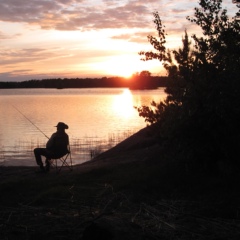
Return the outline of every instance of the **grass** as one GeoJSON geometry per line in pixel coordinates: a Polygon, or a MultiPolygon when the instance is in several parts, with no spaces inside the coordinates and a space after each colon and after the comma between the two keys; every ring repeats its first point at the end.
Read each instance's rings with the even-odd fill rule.
{"type": "Polygon", "coordinates": [[[148,240],[154,239],[183,240],[193,239],[202,240],[231,239],[240,239],[240,194],[239,189],[240,175],[236,173],[228,174],[217,173],[213,174],[197,171],[191,172],[185,168],[185,165],[175,159],[176,155],[166,153],[172,153],[171,149],[162,149],[148,137],[148,128],[129,138],[114,148],[88,163],[74,167],[73,172],[63,169],[59,175],[52,171],[48,174],[33,174],[34,168],[30,167],[13,168],[0,167],[0,236],[4,239],[22,239],[26,240],[37,239],[51,240],[64,239],[82,240],[87,239],[101,239],[148,240]]]}
{"type": "MultiPolygon", "coordinates": [[[[84,170],[64,171],[57,176],[53,171],[49,174],[39,175],[29,174],[30,169],[24,174],[24,168],[15,171],[22,173],[1,179],[0,188],[1,192],[0,203],[0,228],[2,239],[84,239],[84,234],[89,226],[100,232],[99,228],[105,231],[110,230],[116,239],[177,239],[182,240],[191,239],[208,240],[219,239],[239,239],[240,233],[239,204],[240,200],[239,185],[239,176],[221,177],[217,176],[208,176],[200,173],[196,174],[187,174],[179,169],[174,169],[170,172],[168,167],[161,164],[147,164],[143,162],[133,162],[129,163],[102,165],[84,170]]],[[[7,169],[1,169],[5,174],[7,169]]]]}
{"type": "MultiPolygon", "coordinates": [[[[131,131],[124,131],[120,133],[113,133],[108,135],[107,138],[92,137],[86,136],[84,138],[70,139],[71,140],[70,144],[72,156],[75,160],[75,164],[79,164],[92,159],[100,154],[105,151],[113,147],[120,142],[132,135],[134,133],[131,131]]],[[[5,146],[1,145],[0,158],[0,166],[8,165],[9,158],[12,162],[16,162],[16,160],[19,162],[23,162],[23,160],[25,165],[29,161],[31,165],[34,158],[33,149],[37,147],[44,147],[46,142],[39,142],[39,140],[35,140],[31,139],[32,140],[26,140],[22,141],[20,140],[15,142],[15,144],[12,149],[4,147],[5,146]]]]}

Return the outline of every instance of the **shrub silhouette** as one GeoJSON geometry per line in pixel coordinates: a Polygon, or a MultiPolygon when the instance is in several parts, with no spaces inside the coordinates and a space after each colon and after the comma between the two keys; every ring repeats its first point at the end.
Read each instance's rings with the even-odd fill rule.
{"type": "Polygon", "coordinates": [[[158,38],[148,35],[148,39],[155,51],[143,52],[139,53],[145,61],[153,59],[157,59],[161,61],[167,72],[169,79],[165,90],[168,95],[165,101],[158,103],[152,101],[151,106],[142,106],[137,109],[140,116],[145,118],[145,121],[149,124],[155,124],[158,129],[158,137],[174,147],[176,160],[182,160],[187,164],[195,167],[208,169],[215,168],[217,162],[223,162],[235,167],[240,165],[239,159],[240,135],[239,125],[240,115],[240,84],[239,80],[240,72],[240,24],[239,19],[240,13],[239,8],[234,17],[230,19],[227,14],[227,10],[222,8],[222,0],[201,0],[198,8],[195,8],[195,13],[193,17],[187,17],[188,20],[198,25],[202,30],[202,36],[198,37],[195,33],[192,37],[193,44],[191,43],[186,30],[182,42],[182,47],[177,50],[170,51],[165,48],[166,40],[164,27],[158,12],[154,12],[154,21],[158,34],[158,38]]]}

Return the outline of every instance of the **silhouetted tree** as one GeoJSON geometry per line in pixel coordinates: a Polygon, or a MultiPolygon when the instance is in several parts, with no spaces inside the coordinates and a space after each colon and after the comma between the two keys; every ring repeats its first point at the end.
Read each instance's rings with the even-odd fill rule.
{"type": "Polygon", "coordinates": [[[240,131],[238,126],[240,119],[240,84],[239,80],[240,72],[240,27],[239,18],[240,14],[239,10],[231,20],[227,15],[227,10],[221,7],[222,0],[199,0],[200,7],[195,9],[195,13],[193,17],[187,17],[187,19],[201,27],[203,36],[198,37],[195,33],[192,37],[194,44],[191,50],[191,44],[186,30],[182,42],[182,47],[177,50],[171,51],[166,49],[165,31],[158,13],[154,13],[154,21],[158,34],[158,39],[152,36],[147,36],[155,51],[145,52],[143,51],[139,54],[144,56],[144,60],[159,59],[167,71],[169,79],[166,91],[168,94],[167,100],[158,104],[152,101],[151,107],[145,106],[138,108],[139,113],[149,124],[156,123],[159,127],[159,137],[163,138],[174,139],[174,140],[183,156],[190,161],[198,159],[201,164],[209,166],[214,164],[217,161],[225,161],[235,165],[239,164],[240,131]]]}
{"type": "Polygon", "coordinates": [[[150,72],[146,70],[142,71],[141,71],[139,75],[141,77],[150,77],[151,76],[151,72],[150,72]]]}

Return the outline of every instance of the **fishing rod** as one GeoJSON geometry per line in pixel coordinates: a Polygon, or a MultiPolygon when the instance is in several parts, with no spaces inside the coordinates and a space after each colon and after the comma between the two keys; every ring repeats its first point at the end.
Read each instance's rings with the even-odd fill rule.
{"type": "Polygon", "coordinates": [[[17,108],[13,105],[12,104],[13,108],[14,108],[23,116],[34,126],[47,138],[49,139],[49,137],[38,127],[26,116],[17,108]]]}

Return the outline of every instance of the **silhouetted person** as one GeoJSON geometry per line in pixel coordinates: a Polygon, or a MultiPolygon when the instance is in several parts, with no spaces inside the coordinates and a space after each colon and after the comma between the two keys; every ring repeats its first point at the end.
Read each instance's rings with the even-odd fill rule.
{"type": "Polygon", "coordinates": [[[63,156],[69,152],[68,145],[69,147],[69,138],[64,129],[68,129],[68,125],[62,122],[59,122],[56,127],[57,127],[57,131],[54,133],[52,135],[46,144],[46,148],[36,148],[34,149],[34,153],[36,160],[37,163],[40,167],[40,172],[42,172],[49,171],[50,167],[50,160],[52,159],[59,158],[63,156]],[[41,155],[42,156],[46,157],[46,167],[44,168],[41,155]]]}

